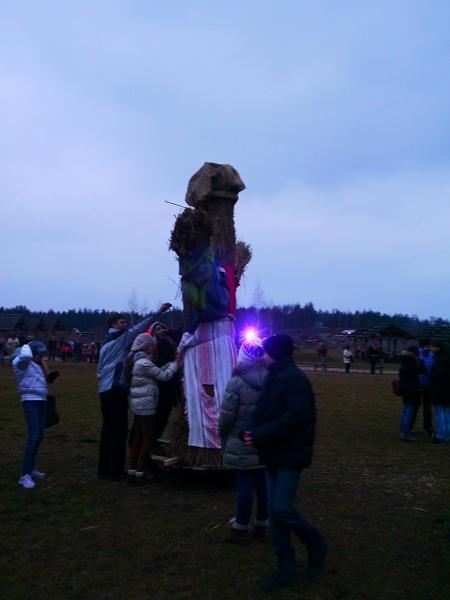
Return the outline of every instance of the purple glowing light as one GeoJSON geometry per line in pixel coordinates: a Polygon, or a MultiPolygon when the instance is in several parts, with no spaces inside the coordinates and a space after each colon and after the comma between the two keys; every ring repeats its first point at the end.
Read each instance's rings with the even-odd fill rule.
{"type": "Polygon", "coordinates": [[[258,337],[257,333],[254,329],[250,328],[251,329],[247,329],[244,333],[244,337],[247,342],[254,342],[258,337]]]}

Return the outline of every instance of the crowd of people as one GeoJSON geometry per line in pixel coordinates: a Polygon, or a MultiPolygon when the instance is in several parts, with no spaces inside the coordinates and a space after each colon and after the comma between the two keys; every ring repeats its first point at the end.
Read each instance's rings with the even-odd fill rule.
{"type": "MultiPolygon", "coordinates": [[[[369,364],[369,369],[371,374],[374,374],[377,370],[381,373],[383,373],[384,363],[386,356],[380,345],[369,345],[366,350],[362,351],[358,346],[354,353],[348,344],[346,344],[342,352],[342,356],[345,373],[349,373],[355,357],[362,361],[367,360],[369,364]]],[[[314,365],[314,371],[320,370],[324,371],[328,370],[327,360],[328,354],[328,349],[325,342],[320,342],[316,348],[317,359],[314,365]]]]}
{"type": "MultiPolygon", "coordinates": [[[[257,338],[242,345],[239,351],[237,366],[228,384],[220,420],[224,466],[236,468],[236,516],[231,520],[229,542],[246,544],[253,538],[264,539],[269,521],[278,565],[274,574],[260,585],[267,590],[275,590],[294,584],[299,576],[299,569],[291,539],[291,532],[305,545],[308,554],[307,573],[311,578],[319,575],[324,567],[328,546],[320,531],[305,519],[294,504],[302,470],[310,465],[313,451],[316,417],[314,393],[306,376],[295,364],[293,354],[294,346],[291,336],[277,334],[262,341],[257,338]],[[252,501],[254,489],[257,497],[256,521],[251,523],[252,501]]],[[[177,395],[181,393],[179,372],[183,359],[182,352],[177,351],[177,341],[158,319],[172,305],[164,303],[156,315],[150,315],[130,329],[123,314],[115,313],[110,317],[108,334],[101,348],[98,366],[99,395],[103,421],[99,447],[98,478],[116,481],[126,478],[131,485],[142,485],[154,481],[156,471],[151,459],[151,450],[166,424],[177,395]],[[133,414],[133,428],[128,435],[128,409],[133,414]]],[[[36,469],[36,459],[46,426],[48,385],[57,374],[48,370],[49,347],[37,340],[29,340],[16,350],[12,363],[28,429],[28,433],[19,485],[30,490],[47,474],[36,469]]]]}
{"type": "MultiPolygon", "coordinates": [[[[234,469],[236,486],[235,516],[230,520],[227,542],[247,545],[252,539],[264,539],[269,525],[278,567],[272,576],[261,584],[263,589],[270,591],[289,586],[298,580],[299,569],[291,539],[291,533],[307,548],[307,575],[316,578],[323,570],[328,550],[328,544],[318,529],[307,521],[294,504],[302,470],[311,464],[314,444],[316,417],[314,393],[306,375],[294,362],[292,337],[278,333],[263,340],[256,337],[241,344],[235,368],[227,386],[219,420],[224,467],[234,469]],[[256,501],[255,517],[252,521],[254,497],[256,501]]],[[[110,317],[108,334],[100,349],[97,370],[102,421],[97,474],[99,479],[118,481],[125,479],[133,486],[145,485],[156,480],[160,471],[151,458],[152,452],[167,424],[171,410],[182,393],[180,373],[184,354],[177,350],[179,338],[158,320],[160,315],[172,306],[167,302],[157,311],[129,329],[124,315],[116,312],[110,317]],[[132,430],[128,431],[128,411],[133,415],[132,430]]],[[[450,357],[443,344],[428,342],[420,347],[411,347],[402,353],[399,375],[400,393],[404,401],[399,437],[407,442],[413,440],[412,431],[419,407],[423,407],[424,430],[433,433],[432,406],[435,420],[433,444],[450,443],[450,357]]],[[[19,485],[30,490],[47,474],[36,469],[36,457],[43,437],[47,419],[48,384],[54,381],[58,373],[49,371],[48,360],[56,350],[54,338],[46,346],[42,341],[29,339],[21,345],[19,339],[14,351],[12,363],[24,412],[28,433],[19,485]]],[[[343,352],[345,371],[349,372],[353,356],[347,346],[343,352]]],[[[326,353],[321,350],[321,365],[326,367],[326,353]]]]}
{"type": "Polygon", "coordinates": [[[412,346],[401,353],[401,362],[399,372],[399,393],[402,398],[403,404],[400,427],[400,438],[405,441],[414,441],[415,437],[412,433],[420,407],[422,407],[423,415],[423,430],[431,436],[433,444],[442,444],[450,442],[450,353],[445,344],[439,341],[431,342],[425,339],[420,346],[412,346]],[[433,428],[433,410],[434,412],[434,431],[433,428]]]}
{"type": "MultiPolygon", "coordinates": [[[[83,342],[78,339],[68,339],[61,337],[58,341],[55,335],[52,335],[46,345],[47,355],[47,359],[49,363],[59,360],[63,362],[69,361],[76,362],[81,362],[98,363],[100,347],[100,342],[93,341],[83,342]]],[[[17,350],[25,343],[32,340],[34,336],[24,336],[18,337],[15,333],[10,335],[7,339],[0,337],[0,365],[5,366],[5,357],[13,358],[17,350]]]]}

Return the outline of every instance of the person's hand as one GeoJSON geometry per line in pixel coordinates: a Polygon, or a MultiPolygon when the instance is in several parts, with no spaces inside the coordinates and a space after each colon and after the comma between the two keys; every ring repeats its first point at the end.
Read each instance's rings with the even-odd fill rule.
{"type": "Polygon", "coordinates": [[[181,364],[183,360],[184,356],[182,351],[178,351],[176,354],[175,358],[175,362],[178,362],[176,363],[181,364]]]}
{"type": "Polygon", "coordinates": [[[57,371],[51,371],[47,376],[47,382],[49,383],[53,383],[60,374],[59,371],[55,370],[57,371]]]}
{"type": "Polygon", "coordinates": [[[172,304],[170,303],[163,303],[160,308],[159,307],[158,314],[164,313],[172,307],[172,304]]]}
{"type": "Polygon", "coordinates": [[[253,445],[253,439],[251,431],[242,431],[239,437],[241,437],[240,438],[246,446],[252,447],[253,445]]]}

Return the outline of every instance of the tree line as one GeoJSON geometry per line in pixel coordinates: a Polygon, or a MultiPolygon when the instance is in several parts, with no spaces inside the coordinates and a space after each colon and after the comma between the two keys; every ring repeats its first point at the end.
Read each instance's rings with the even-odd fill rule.
{"type": "MultiPolygon", "coordinates": [[[[241,328],[248,324],[260,324],[267,334],[276,331],[296,331],[310,329],[320,329],[327,328],[335,332],[346,329],[354,329],[386,325],[395,325],[413,333],[432,325],[449,326],[450,321],[439,318],[431,317],[427,319],[419,319],[416,315],[395,314],[391,315],[373,310],[354,311],[326,310],[316,309],[311,301],[303,305],[299,304],[292,304],[279,306],[249,307],[238,308],[236,314],[237,327],[241,328]]],[[[76,328],[82,331],[105,331],[108,317],[113,313],[104,309],[92,309],[86,308],[61,311],[50,310],[46,312],[29,310],[26,306],[19,305],[12,307],[0,307],[0,313],[18,313],[28,317],[42,318],[45,322],[52,323],[59,321],[65,330],[76,328]]],[[[169,327],[175,328],[182,327],[183,319],[182,309],[176,307],[169,312],[162,316],[161,320],[167,323],[169,327]]],[[[131,325],[145,316],[137,312],[123,311],[131,325]]]]}

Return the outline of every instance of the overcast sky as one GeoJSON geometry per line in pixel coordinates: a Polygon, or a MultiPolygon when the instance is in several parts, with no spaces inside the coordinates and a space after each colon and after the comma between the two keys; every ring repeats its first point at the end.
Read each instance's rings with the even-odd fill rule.
{"type": "Polygon", "coordinates": [[[251,305],[256,296],[274,304],[313,302],[317,308],[351,310],[366,309],[450,318],[450,4],[446,0],[308,1],[297,0],[157,1],[88,0],[23,2],[3,0],[0,6],[0,158],[1,246],[0,306],[23,304],[34,310],[78,308],[126,309],[133,293],[139,306],[153,308],[162,300],[179,304],[177,262],[167,245],[177,209],[164,200],[183,204],[188,178],[206,161],[233,164],[248,188],[240,194],[235,215],[238,236],[252,246],[254,254],[237,297],[240,305],[251,305]]]}

